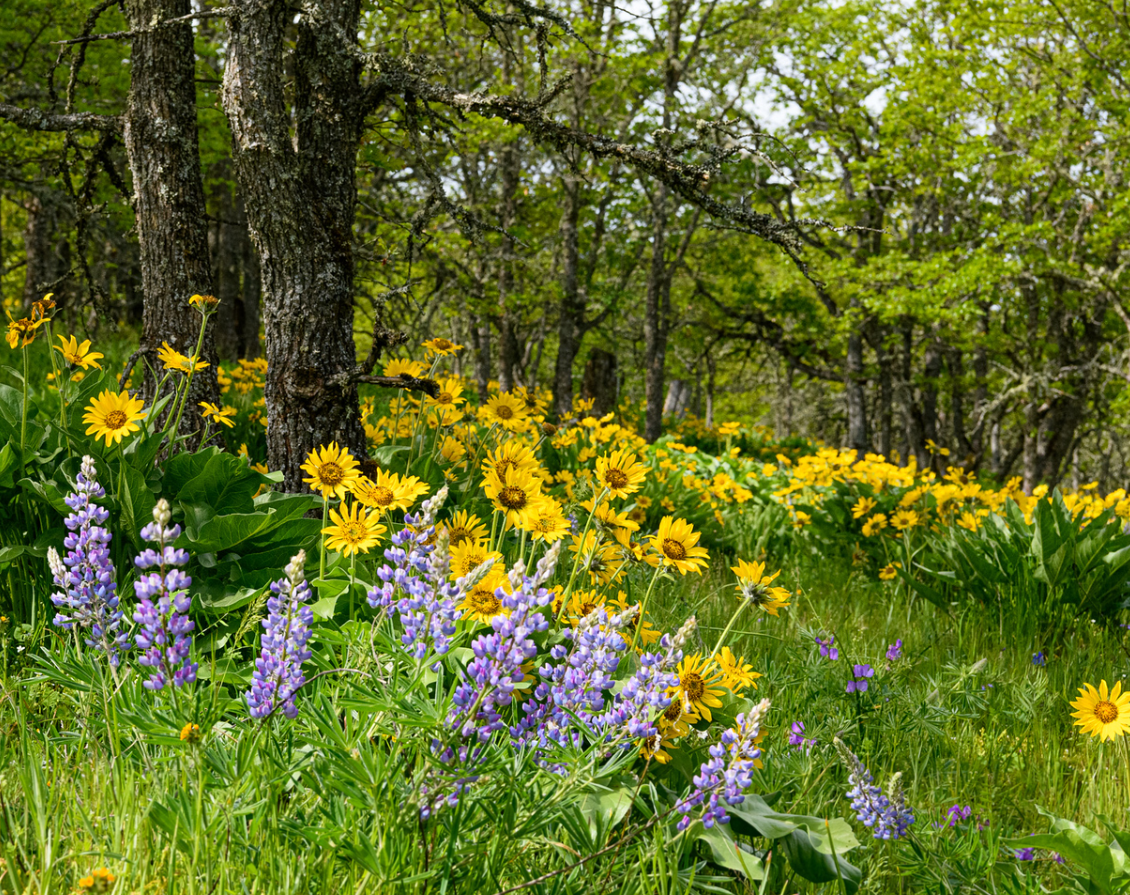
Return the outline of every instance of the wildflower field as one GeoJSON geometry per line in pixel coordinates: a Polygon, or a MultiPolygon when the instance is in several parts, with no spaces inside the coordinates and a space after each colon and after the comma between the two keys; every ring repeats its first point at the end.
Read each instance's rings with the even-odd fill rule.
{"type": "MultiPolygon", "coordinates": [[[[681,424],[650,445],[639,437],[632,407],[597,418],[579,401],[571,418],[548,422],[549,393],[518,389],[478,402],[449,367],[461,347],[438,337],[386,363],[384,376],[435,380],[435,395],[376,389],[362,404],[369,456],[327,443],[304,458],[306,493],[284,493],[264,460],[263,362],[247,361],[220,370],[223,402],[202,404],[203,432],[178,435],[201,359],[164,347],[153,395],[120,383],[124,346],[98,346],[55,331],[48,298],[9,326],[0,406],[0,893],[568,892],[1111,893],[1130,890],[1130,693],[1124,693],[1130,596],[1130,495],[1020,489],[1018,481],[979,482],[937,454],[930,470],[798,440],[782,443],[749,426],[681,424]]],[[[202,335],[215,306],[196,295],[202,335]]]]}

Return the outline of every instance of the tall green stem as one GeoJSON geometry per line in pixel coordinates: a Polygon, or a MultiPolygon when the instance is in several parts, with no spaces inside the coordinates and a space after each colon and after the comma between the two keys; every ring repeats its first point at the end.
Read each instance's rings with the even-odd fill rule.
{"type": "Polygon", "coordinates": [[[720,635],[709,657],[711,660],[718,653],[726,637],[731,631],[739,616],[745,608],[747,601],[744,597],[740,597],[738,606],[720,635]]]}
{"type": "Polygon", "coordinates": [[[170,441],[174,441],[179,431],[179,424],[189,399],[191,387],[197,363],[201,355],[208,317],[205,313],[202,317],[201,326],[196,347],[193,354],[189,359],[189,367],[183,394],[179,403],[179,407],[175,416],[175,421],[170,430],[168,430],[170,441]]]}
{"type": "Polygon", "coordinates": [[[656,583],[662,571],[662,560],[657,566],[642,602],[641,602],[639,615],[637,619],[630,647],[634,651],[645,621],[647,608],[652,593],[656,583]]]}
{"type": "MultiPolygon", "coordinates": [[[[319,533],[320,545],[319,579],[325,579],[326,541],[326,537],[324,531],[319,533]]],[[[328,498],[323,492],[323,506],[322,529],[328,528],[328,498]]]]}
{"type": "Polygon", "coordinates": [[[28,346],[24,345],[22,349],[23,361],[23,396],[21,412],[21,437],[20,441],[21,455],[21,466],[23,463],[23,453],[26,446],[26,439],[29,393],[29,355],[28,346]]]}

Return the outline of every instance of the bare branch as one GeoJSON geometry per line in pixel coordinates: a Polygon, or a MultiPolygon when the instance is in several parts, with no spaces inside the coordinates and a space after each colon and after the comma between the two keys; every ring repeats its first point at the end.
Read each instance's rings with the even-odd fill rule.
{"type": "Polygon", "coordinates": [[[34,109],[28,109],[0,102],[0,119],[9,121],[25,129],[34,131],[67,132],[79,130],[90,130],[108,132],[121,132],[123,125],[121,116],[111,116],[88,113],[54,114],[34,109]]]}

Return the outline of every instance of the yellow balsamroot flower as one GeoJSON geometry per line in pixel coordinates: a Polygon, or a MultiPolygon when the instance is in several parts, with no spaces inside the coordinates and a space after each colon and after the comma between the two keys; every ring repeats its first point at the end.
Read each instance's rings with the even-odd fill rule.
{"type": "MultiPolygon", "coordinates": [[[[428,397],[426,402],[429,407],[444,410],[456,408],[467,400],[462,397],[464,387],[460,379],[452,377],[437,378],[438,392],[435,397],[428,397]]],[[[451,420],[455,422],[459,420],[451,420]]]]}
{"type": "Polygon", "coordinates": [[[485,474],[500,477],[507,471],[516,469],[523,470],[533,473],[540,468],[539,463],[533,451],[528,445],[513,441],[508,441],[488,453],[482,464],[482,469],[485,474]]]}
{"type": "Polygon", "coordinates": [[[340,448],[335,441],[328,445],[312,450],[300,468],[310,476],[302,480],[326,499],[344,497],[361,479],[358,462],[347,448],[340,448]]]}
{"type": "Polygon", "coordinates": [[[82,878],[78,882],[78,889],[93,893],[110,893],[117,878],[106,867],[99,867],[87,876],[82,878]]]}
{"type": "Polygon", "coordinates": [[[529,532],[535,539],[551,543],[562,539],[572,531],[569,519],[565,516],[559,503],[549,496],[541,495],[527,512],[523,521],[519,526],[522,530],[529,532]]]}
{"type": "Polygon", "coordinates": [[[457,439],[450,436],[445,436],[439,446],[439,454],[445,462],[452,464],[457,464],[465,458],[467,451],[463,443],[457,439]]]}
{"type": "Polygon", "coordinates": [[[897,577],[897,569],[902,568],[901,562],[896,561],[882,568],[879,573],[880,580],[887,581],[892,580],[897,577]]]}
{"type": "Polygon", "coordinates": [[[745,688],[751,686],[756,690],[759,686],[755,681],[763,675],[752,670],[752,666],[744,664],[744,658],[734,656],[729,647],[722,647],[717,662],[720,671],[722,675],[722,685],[736,694],[740,694],[745,688]]]}
{"type": "Polygon", "coordinates": [[[483,484],[487,496],[497,511],[505,513],[508,523],[516,526],[522,523],[524,516],[531,510],[541,492],[541,479],[535,477],[529,469],[514,468],[505,470],[501,475],[489,474],[483,484]]]}
{"type": "Polygon", "coordinates": [[[779,609],[788,607],[791,594],[787,589],[779,586],[771,586],[773,581],[781,574],[779,570],[771,575],[765,574],[765,564],[760,562],[749,562],[740,559],[737,566],[731,568],[738,578],[737,591],[741,599],[747,600],[752,604],[760,607],[771,615],[778,616],[779,609]]]}
{"type": "MultiPolygon", "coordinates": [[[[594,590],[579,590],[572,593],[565,608],[564,620],[572,627],[576,627],[582,619],[603,606],[606,601],[606,596],[601,592],[594,590]]],[[[561,615],[561,601],[560,596],[554,602],[553,610],[555,615],[561,615]]]]}
{"type": "Polygon", "coordinates": [[[866,537],[871,537],[888,526],[888,520],[886,514],[878,513],[868,519],[864,525],[861,533],[866,537]]]}
{"type": "Polygon", "coordinates": [[[436,356],[451,356],[463,349],[463,345],[456,344],[444,338],[438,337],[422,343],[426,351],[426,356],[430,358],[436,356]]]}
{"type": "Polygon", "coordinates": [[[961,513],[957,521],[957,525],[970,531],[976,531],[980,526],[980,521],[974,513],[967,511],[961,513]]]}
{"type": "Polygon", "coordinates": [[[234,418],[237,412],[236,408],[229,406],[219,407],[213,403],[203,401],[198,404],[202,409],[202,413],[205,418],[225,426],[232,429],[235,425],[234,418]]]}
{"type": "Polygon", "coordinates": [[[361,476],[352,489],[357,500],[367,507],[384,511],[409,509],[421,495],[428,493],[429,486],[414,476],[400,476],[396,473],[378,470],[374,480],[361,476]]]}
{"type": "Polygon", "coordinates": [[[391,377],[396,377],[407,376],[411,378],[419,378],[425,373],[427,369],[426,365],[418,361],[413,361],[405,359],[396,358],[389,361],[383,368],[383,375],[391,377]]]}
{"type": "Polygon", "coordinates": [[[440,524],[440,531],[447,531],[451,547],[455,548],[466,542],[477,543],[485,540],[489,535],[489,527],[478,517],[465,510],[458,510],[450,521],[440,524]]]}
{"type": "Polygon", "coordinates": [[[859,519],[871,512],[877,504],[875,498],[865,497],[860,497],[852,508],[852,515],[854,519],[859,519]]]}
{"type": "Polygon", "coordinates": [[[503,559],[501,552],[489,550],[485,541],[465,539],[460,544],[451,546],[451,567],[450,578],[454,581],[468,575],[488,560],[493,560],[497,566],[503,559]]]}
{"type": "Polygon", "coordinates": [[[592,582],[602,585],[606,584],[618,576],[624,565],[624,561],[620,556],[615,544],[600,539],[595,531],[590,530],[582,537],[574,534],[570,550],[579,557],[579,566],[587,571],[592,582]]]}
{"type": "Polygon", "coordinates": [[[172,348],[167,341],[163,341],[162,346],[157,352],[158,358],[164,365],[165,369],[186,373],[203,370],[208,367],[210,363],[194,358],[190,358],[172,348]]]}
{"type": "Polygon", "coordinates": [[[87,369],[91,367],[102,369],[98,361],[105,356],[101,353],[90,351],[91,341],[85,340],[80,344],[74,335],[68,338],[60,334],[56,337],[62,345],[53,346],[54,350],[59,351],[67,363],[87,369]]]}
{"type": "Polygon", "coordinates": [[[689,709],[679,700],[674,700],[656,721],[657,734],[641,742],[640,755],[648,760],[653,760],[666,765],[671,759],[671,755],[665,750],[677,747],[677,741],[689,734],[692,725],[700,720],[698,713],[689,709]]]}
{"type": "Polygon", "coordinates": [[[640,463],[635,453],[627,449],[618,449],[607,455],[598,457],[596,461],[596,477],[600,485],[607,489],[610,495],[619,498],[624,498],[639,490],[646,477],[647,467],[640,463]]]}
{"type": "Polygon", "coordinates": [[[1117,682],[1109,691],[1106,681],[1102,680],[1098,689],[1086,682],[1083,688],[1079,688],[1079,698],[1073,701],[1070,705],[1077,710],[1071,714],[1076,720],[1073,725],[1080,727],[1084,733],[1097,737],[1102,741],[1108,740],[1113,741],[1116,736],[1124,736],[1130,729],[1130,691],[1123,693],[1121,682],[1117,682]]]}
{"type": "Polygon", "coordinates": [[[41,324],[36,323],[28,318],[17,320],[12,318],[9,313],[9,323],[6,338],[10,348],[26,347],[34,341],[36,331],[41,324]]]}
{"type": "Polygon", "coordinates": [[[506,574],[501,569],[494,568],[469,591],[465,595],[458,608],[462,610],[464,618],[485,624],[489,624],[492,618],[501,614],[509,614],[497,592],[501,588],[506,594],[511,592],[510,582],[506,574]]]}
{"type": "Polygon", "coordinates": [[[331,525],[321,530],[327,537],[326,546],[341,553],[345,556],[352,556],[357,553],[366,553],[373,547],[377,545],[387,529],[378,523],[379,513],[368,513],[361,504],[355,501],[347,507],[329,510],[331,525]]]}
{"type": "Polygon", "coordinates": [[[491,397],[480,412],[485,422],[489,425],[497,424],[508,430],[512,431],[524,428],[529,415],[526,403],[520,398],[509,393],[501,393],[491,397]]]}
{"type": "Polygon", "coordinates": [[[107,389],[102,392],[88,404],[83,420],[89,427],[85,434],[104,439],[107,447],[121,442],[122,438],[140,429],[138,422],[146,416],[143,399],[131,397],[127,392],[118,394],[107,389]]]}
{"type": "Polygon", "coordinates": [[[215,311],[221,301],[217,297],[210,295],[205,295],[195,294],[188,299],[189,304],[199,310],[202,314],[207,315],[215,311]]]}
{"type": "Polygon", "coordinates": [[[684,575],[688,572],[700,573],[706,565],[709,554],[706,549],[697,546],[701,536],[687,520],[664,516],[661,521],[656,535],[652,536],[651,543],[657,555],[649,555],[648,560],[652,565],[662,564],[667,567],[673,567],[684,575]]]}
{"type": "Polygon", "coordinates": [[[685,657],[676,668],[680,683],[668,690],[668,695],[678,698],[687,711],[694,711],[707,721],[712,721],[711,708],[722,708],[721,696],[726,691],[721,688],[720,674],[710,659],[704,659],[699,653],[685,657]]]}
{"type": "Polygon", "coordinates": [[[920,521],[919,515],[916,511],[907,509],[900,509],[891,516],[891,525],[895,528],[900,531],[908,530],[917,526],[920,521]]]}
{"type": "Polygon", "coordinates": [[[187,723],[182,728],[179,735],[180,740],[192,744],[199,742],[202,738],[201,728],[196,723],[187,723]]]}

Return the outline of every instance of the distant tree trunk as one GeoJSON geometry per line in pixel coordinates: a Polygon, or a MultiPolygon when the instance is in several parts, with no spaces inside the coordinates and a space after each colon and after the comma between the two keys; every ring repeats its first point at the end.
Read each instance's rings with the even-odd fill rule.
{"type": "Polygon", "coordinates": [[[563,256],[562,293],[558,313],[558,350],[555,362],[554,391],[554,412],[558,420],[567,419],[572,412],[573,398],[573,367],[580,349],[584,323],[585,305],[580,290],[580,259],[578,226],[580,209],[579,193],[580,185],[576,178],[571,177],[566,180],[563,190],[566,206],[561,225],[562,250],[563,256]]]}
{"type": "Polygon", "coordinates": [[[244,228],[236,223],[237,214],[232,185],[224,181],[218,191],[216,206],[216,218],[211,227],[211,240],[216,271],[216,296],[221,302],[213,320],[217,355],[221,360],[234,361],[240,357],[243,344],[242,331],[243,317],[241,289],[242,245],[244,228]]]}
{"type": "Polygon", "coordinates": [[[652,443],[661,435],[664,399],[664,379],[667,344],[668,307],[670,291],[669,272],[666,260],[668,205],[668,191],[666,185],[659,185],[653,204],[653,228],[650,267],[646,286],[644,324],[645,348],[645,439],[652,443]]]}
{"type": "MultiPolygon", "coordinates": [[[[127,0],[128,18],[134,33],[130,58],[131,82],[124,135],[132,176],[134,205],[139,237],[141,277],[144,296],[142,351],[153,368],[160,368],[156,353],[163,340],[189,356],[195,351],[201,316],[187,301],[194,294],[211,294],[213,286],[197,132],[193,30],[190,22],[153,29],[153,22],[186,16],[192,11],[189,0],[127,0]]],[[[194,377],[192,390],[181,425],[182,434],[197,431],[203,426],[197,401],[217,401],[216,356],[211,326],[203,344],[203,358],[211,365],[194,377]]]]}
{"type": "Polygon", "coordinates": [[[489,319],[485,316],[472,316],[470,332],[474,356],[475,375],[478,397],[481,404],[485,404],[490,394],[491,366],[491,329],[489,319]]]}
{"type": "Polygon", "coordinates": [[[41,195],[32,194],[24,206],[27,218],[23,236],[25,257],[25,269],[23,302],[25,307],[42,298],[48,290],[58,291],[58,282],[67,272],[69,265],[65,265],[60,249],[59,231],[62,225],[62,209],[50,194],[41,195]]]}
{"type": "Polygon", "coordinates": [[[241,332],[242,341],[241,356],[248,359],[257,358],[261,352],[260,339],[260,330],[261,322],[260,313],[262,286],[258,253],[247,225],[245,204],[241,195],[237,194],[237,205],[238,219],[242,225],[240,229],[240,253],[241,285],[240,300],[243,311],[243,320],[241,332]]]}
{"type": "Polygon", "coordinates": [[[292,143],[286,97],[289,81],[283,68],[290,14],[286,3],[237,0],[237,14],[229,20],[229,52],[222,99],[232,128],[234,166],[261,264],[268,373],[266,387],[268,464],[283,471],[286,490],[304,490],[301,466],[310,450],[333,441],[363,457],[367,452],[354,377],[358,365],[354,340],[352,225],[356,201],[355,168],[364,115],[360,106],[360,65],[339,43],[342,37],[355,41],[359,22],[359,0],[327,0],[320,5],[317,20],[302,16],[295,52],[294,87],[296,138],[292,143]]]}
{"type": "Polygon", "coordinates": [[[672,379],[669,383],[663,407],[664,415],[679,418],[685,415],[691,396],[691,390],[685,381],[680,379],[672,379]]]}
{"type": "Polygon", "coordinates": [[[715,391],[716,369],[716,362],[713,350],[707,352],[706,361],[707,368],[706,403],[704,422],[707,428],[714,428],[715,391]]]}
{"type": "Polygon", "coordinates": [[[582,385],[582,396],[593,401],[591,414],[600,417],[616,410],[618,393],[617,372],[617,359],[615,355],[600,348],[594,348],[590,350],[584,373],[582,385]]]}
{"type": "MultiPolygon", "coordinates": [[[[938,444],[939,437],[938,424],[938,383],[942,370],[942,352],[936,340],[932,338],[925,352],[923,372],[924,375],[920,401],[923,438],[938,444]]],[[[936,466],[941,455],[934,453],[926,453],[919,461],[924,465],[936,466]]]]}
{"type": "Polygon", "coordinates": [[[844,370],[844,380],[847,416],[847,446],[860,451],[870,450],[870,444],[866,412],[863,355],[863,339],[861,333],[853,332],[848,338],[844,370]]]}

